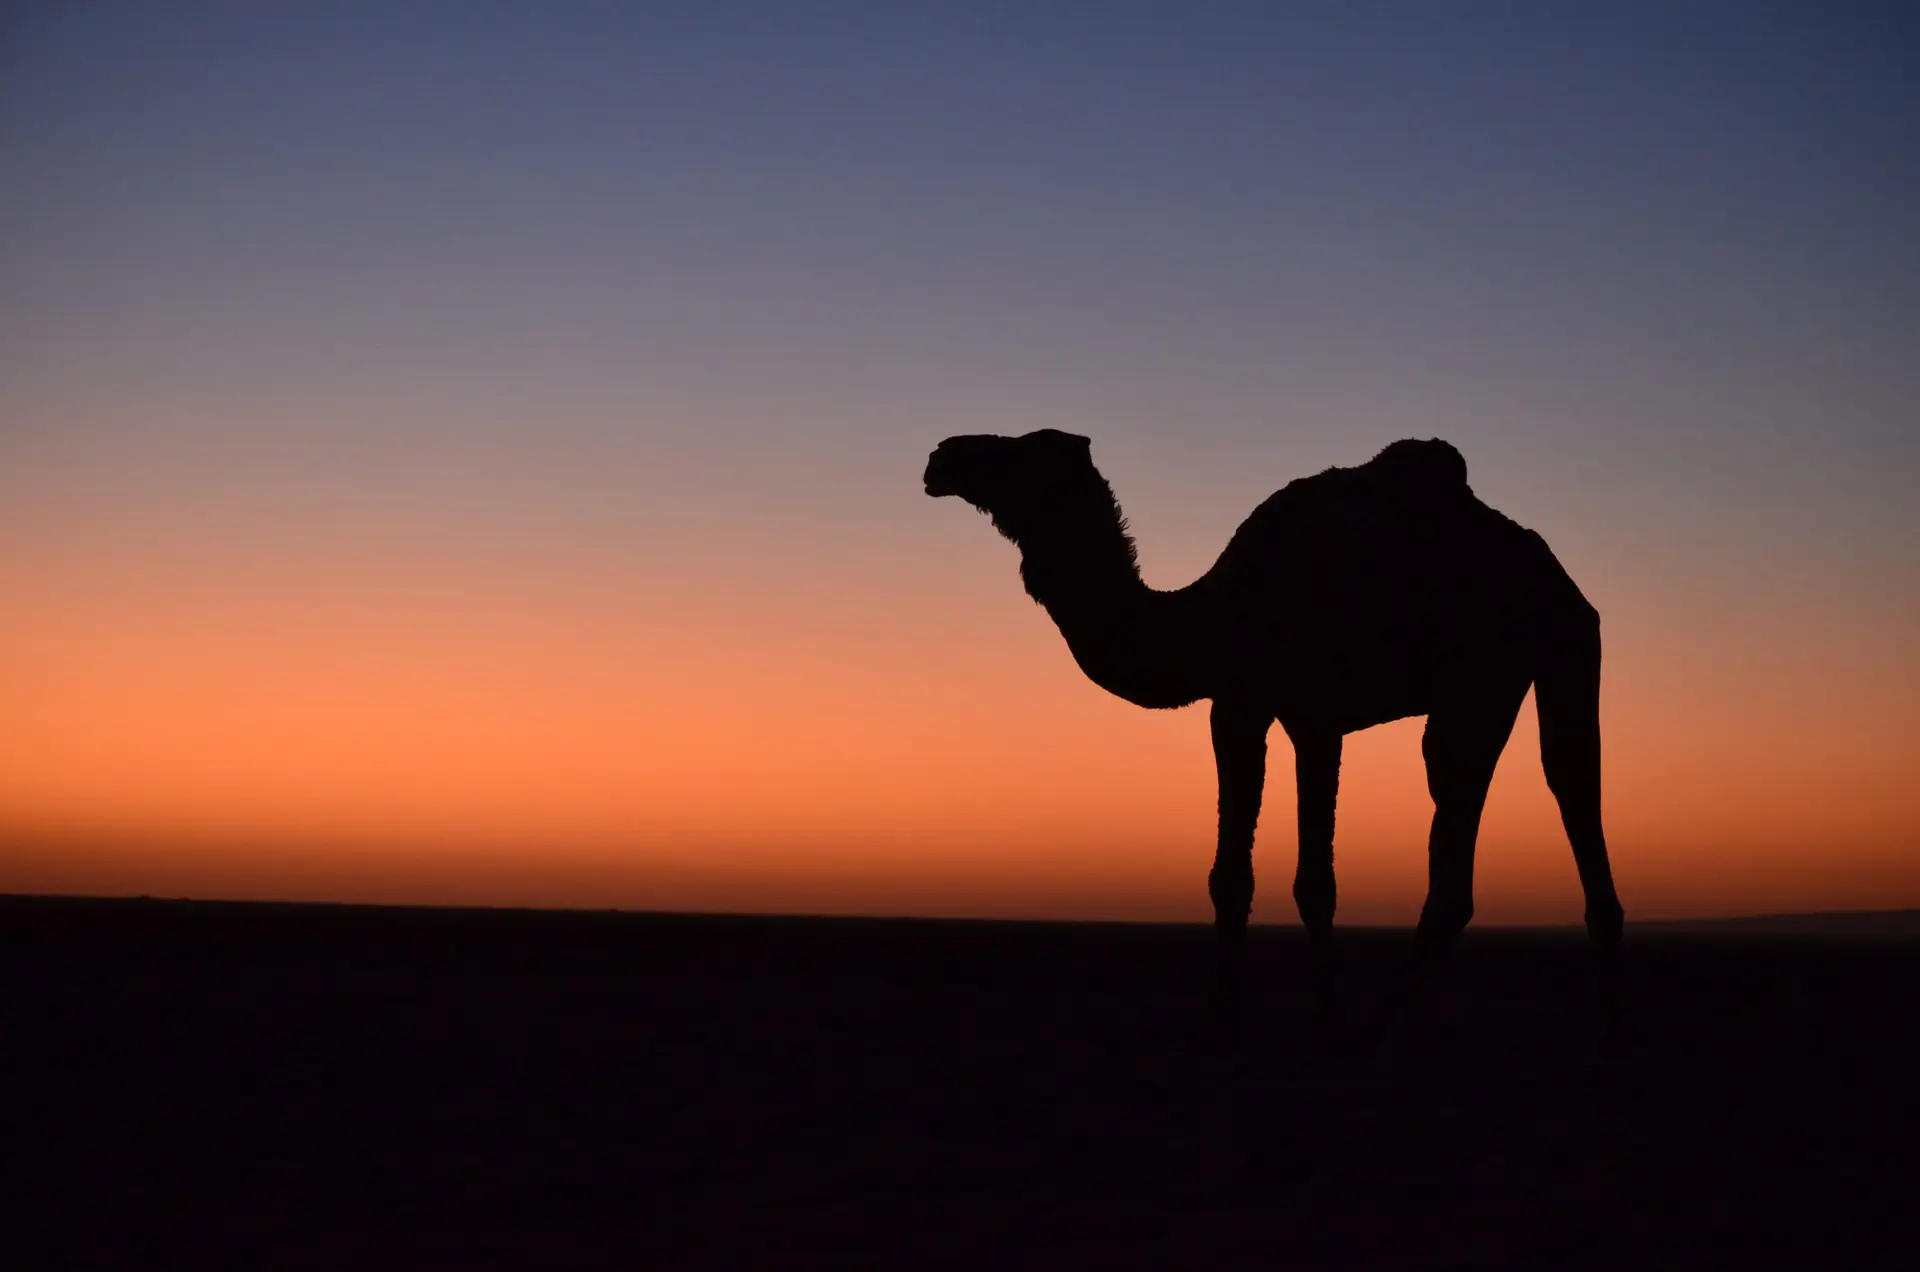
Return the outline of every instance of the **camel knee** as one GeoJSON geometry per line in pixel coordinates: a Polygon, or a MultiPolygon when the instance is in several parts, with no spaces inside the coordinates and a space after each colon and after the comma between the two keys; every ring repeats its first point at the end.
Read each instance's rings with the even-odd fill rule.
{"type": "Polygon", "coordinates": [[[1208,890],[1216,912],[1217,919],[1222,921],[1243,920],[1249,915],[1254,892],[1254,880],[1251,862],[1216,862],[1209,875],[1208,890]]]}
{"type": "Polygon", "coordinates": [[[1572,763],[1556,749],[1542,745],[1542,772],[1549,790],[1564,817],[1570,816],[1577,820],[1597,819],[1598,803],[1598,784],[1591,765],[1572,763]]]}

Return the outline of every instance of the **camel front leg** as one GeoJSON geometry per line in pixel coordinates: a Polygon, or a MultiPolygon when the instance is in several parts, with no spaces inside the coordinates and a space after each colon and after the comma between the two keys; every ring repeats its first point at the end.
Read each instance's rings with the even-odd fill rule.
{"type": "Polygon", "coordinates": [[[1292,737],[1295,753],[1298,827],[1298,862],[1293,891],[1296,903],[1309,943],[1316,1026],[1324,1040],[1338,1039],[1344,1032],[1344,1018],[1338,1001],[1332,939],[1336,899],[1333,841],[1342,740],[1340,733],[1302,733],[1292,737]]]}
{"type": "Polygon", "coordinates": [[[1215,914],[1217,949],[1217,977],[1213,1005],[1214,1022],[1226,1033],[1235,1030],[1239,1019],[1246,936],[1254,886],[1251,855],[1264,784],[1267,734],[1272,715],[1237,703],[1216,701],[1211,711],[1211,731],[1219,788],[1219,823],[1216,856],[1208,881],[1215,914]]]}

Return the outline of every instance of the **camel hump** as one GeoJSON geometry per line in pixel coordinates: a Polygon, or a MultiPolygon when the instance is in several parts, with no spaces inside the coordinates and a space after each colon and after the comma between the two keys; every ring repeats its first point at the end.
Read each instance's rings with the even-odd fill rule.
{"type": "Polygon", "coordinates": [[[1365,466],[1384,476],[1435,490],[1465,490],[1468,485],[1465,459],[1453,445],[1441,439],[1403,439],[1389,444],[1365,466]]]}

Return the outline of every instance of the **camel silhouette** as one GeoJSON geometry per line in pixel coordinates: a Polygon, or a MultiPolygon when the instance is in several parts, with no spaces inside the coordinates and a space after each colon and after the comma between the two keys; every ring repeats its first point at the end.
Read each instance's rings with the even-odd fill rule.
{"type": "Polygon", "coordinates": [[[1471,919],[1475,843],[1490,780],[1529,687],[1535,688],[1544,775],[1559,805],[1585,895],[1585,919],[1610,1021],[1623,913],[1614,886],[1600,817],[1599,617],[1541,538],[1481,502],[1470,489],[1463,456],[1440,439],[1394,441],[1369,462],[1291,481],[1248,516],[1211,569],[1187,587],[1163,592],[1143,583],[1126,523],[1085,437],[1048,429],[1016,437],[970,435],[947,438],[931,453],[924,479],[927,495],[956,495],[981,511],[1021,550],[1024,588],[1055,620],[1077,664],[1096,684],[1139,706],[1171,709],[1209,698],[1219,793],[1218,843],[1209,881],[1218,945],[1213,1018],[1228,1033],[1237,1025],[1246,932],[1254,886],[1251,854],[1264,784],[1268,727],[1277,718],[1293,744],[1297,777],[1298,859],[1293,892],[1311,951],[1316,1019],[1329,1036],[1343,1031],[1330,945],[1337,897],[1332,848],[1343,735],[1401,717],[1427,716],[1422,746],[1434,811],[1429,841],[1429,888],[1418,926],[1416,966],[1435,966],[1471,919]]]}

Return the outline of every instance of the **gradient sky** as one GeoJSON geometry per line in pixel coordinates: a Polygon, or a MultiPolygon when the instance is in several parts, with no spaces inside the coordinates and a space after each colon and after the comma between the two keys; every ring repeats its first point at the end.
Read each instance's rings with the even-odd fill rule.
{"type": "MultiPolygon", "coordinates": [[[[0,890],[903,913],[1203,918],[1214,805],[1204,709],[1146,713],[1092,687],[1017,581],[1015,552],[964,507],[920,493],[925,453],[951,432],[1085,432],[1132,520],[1150,584],[1187,583],[1271,489],[1409,435],[1453,440],[1481,497],[1544,534],[1604,616],[1607,819],[1630,917],[1920,903],[1920,7],[1817,4],[1362,4],[8,5],[0,34],[0,890]]],[[[1349,738],[1338,846],[1343,920],[1411,921],[1425,884],[1418,720],[1349,738]]],[[[1480,914],[1493,921],[1576,920],[1575,872],[1540,775],[1530,707],[1497,775],[1480,854],[1480,914]]],[[[1291,765],[1277,729],[1255,919],[1291,922],[1291,765]]]]}

